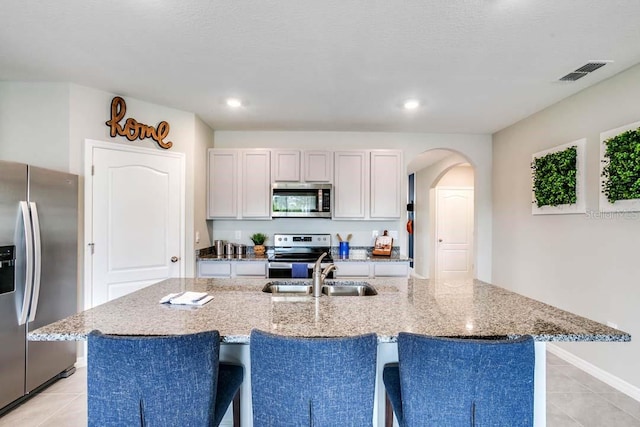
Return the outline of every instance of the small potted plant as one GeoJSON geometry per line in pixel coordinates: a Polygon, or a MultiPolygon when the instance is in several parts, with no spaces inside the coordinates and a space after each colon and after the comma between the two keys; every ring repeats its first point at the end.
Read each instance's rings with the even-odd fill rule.
{"type": "Polygon", "coordinates": [[[267,239],[267,235],[266,235],[262,233],[255,233],[249,237],[254,244],[254,253],[257,255],[264,255],[265,252],[265,248],[264,243],[267,239]]]}

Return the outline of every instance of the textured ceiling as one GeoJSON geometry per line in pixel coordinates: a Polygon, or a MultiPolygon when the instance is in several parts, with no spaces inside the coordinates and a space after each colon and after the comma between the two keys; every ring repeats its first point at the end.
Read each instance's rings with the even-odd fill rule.
{"type": "Polygon", "coordinates": [[[436,0],[222,0],[110,0],[70,0],[56,1],[4,0],[0,1],[0,80],[41,81],[67,81],[188,111],[194,112],[216,130],[313,130],[492,133],[597,82],[640,62],[640,0],[468,0],[458,1],[436,0]],[[574,83],[557,82],[558,78],[595,58],[616,61],[574,83]],[[424,104],[411,114],[401,110],[400,103],[407,97],[418,97],[424,104]],[[227,96],[241,97],[248,105],[234,112],[223,106],[227,96]]]}

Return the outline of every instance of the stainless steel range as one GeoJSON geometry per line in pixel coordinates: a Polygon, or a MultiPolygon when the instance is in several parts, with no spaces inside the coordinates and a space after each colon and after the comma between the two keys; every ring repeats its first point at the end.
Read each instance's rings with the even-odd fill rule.
{"type": "MultiPolygon", "coordinates": [[[[324,253],[328,254],[322,259],[321,268],[325,267],[333,262],[331,255],[331,234],[274,234],[274,253],[268,257],[268,278],[312,278],[312,274],[315,262],[324,253]]],[[[327,277],[333,277],[333,272],[332,270],[327,277]]]]}

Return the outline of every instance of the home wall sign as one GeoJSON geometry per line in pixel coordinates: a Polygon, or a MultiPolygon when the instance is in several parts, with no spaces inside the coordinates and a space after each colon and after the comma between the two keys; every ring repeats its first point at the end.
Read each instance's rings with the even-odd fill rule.
{"type": "Polygon", "coordinates": [[[531,166],[532,172],[532,214],[536,215],[543,214],[573,214],[586,212],[585,193],[585,154],[586,138],[575,141],[533,154],[531,166]]]}
{"type": "Polygon", "coordinates": [[[132,118],[127,118],[124,123],[124,126],[120,124],[126,113],[126,103],[123,98],[116,96],[111,103],[111,119],[106,122],[106,125],[110,127],[110,137],[116,137],[116,135],[125,136],[129,141],[133,141],[137,139],[143,140],[147,138],[152,138],[162,149],[169,149],[174,144],[170,141],[165,142],[170,130],[170,126],[168,122],[162,121],[155,127],[141,123],[132,118]]]}

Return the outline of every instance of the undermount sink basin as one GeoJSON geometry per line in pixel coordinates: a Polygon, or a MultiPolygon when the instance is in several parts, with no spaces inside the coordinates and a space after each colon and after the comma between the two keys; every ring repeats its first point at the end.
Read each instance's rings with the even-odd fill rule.
{"type": "MultiPolygon", "coordinates": [[[[329,296],[366,296],[377,295],[377,291],[369,283],[360,281],[351,281],[327,280],[322,288],[322,294],[329,296]]],[[[304,296],[313,294],[312,284],[308,282],[284,281],[273,281],[268,283],[263,287],[262,292],[276,294],[282,296],[304,296]]]]}

